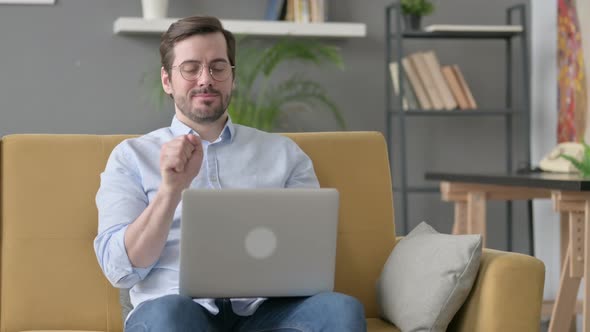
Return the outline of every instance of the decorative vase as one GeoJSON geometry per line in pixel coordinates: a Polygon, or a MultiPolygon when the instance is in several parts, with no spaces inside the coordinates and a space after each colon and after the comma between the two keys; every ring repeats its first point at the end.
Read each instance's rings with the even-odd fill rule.
{"type": "Polygon", "coordinates": [[[404,23],[405,30],[414,31],[420,30],[421,28],[421,17],[423,16],[415,15],[403,15],[404,23]]]}
{"type": "Polygon", "coordinates": [[[142,11],[144,19],[152,19],[165,18],[167,14],[168,4],[168,0],[142,0],[142,11]]]}

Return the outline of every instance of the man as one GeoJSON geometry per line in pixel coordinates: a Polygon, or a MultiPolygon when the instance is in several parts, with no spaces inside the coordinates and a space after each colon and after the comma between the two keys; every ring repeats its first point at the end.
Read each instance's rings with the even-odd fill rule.
{"type": "MultiPolygon", "coordinates": [[[[362,305],[352,297],[336,293],[323,293],[305,298],[257,299],[192,299],[178,295],[179,240],[181,191],[187,188],[286,187],[319,187],[311,161],[297,145],[287,138],[232,123],[226,111],[229,104],[234,83],[235,57],[235,39],[215,17],[190,17],[174,23],[162,37],[160,51],[162,64],[161,77],[163,88],[174,100],[175,114],[170,127],[160,129],[138,138],[124,141],[113,150],[101,179],[101,184],[96,199],[99,215],[99,231],[94,243],[97,258],[104,273],[115,287],[130,288],[130,296],[134,309],[126,319],[125,331],[362,331],[366,329],[362,305]]],[[[219,250],[224,246],[220,240],[219,250]]]]}

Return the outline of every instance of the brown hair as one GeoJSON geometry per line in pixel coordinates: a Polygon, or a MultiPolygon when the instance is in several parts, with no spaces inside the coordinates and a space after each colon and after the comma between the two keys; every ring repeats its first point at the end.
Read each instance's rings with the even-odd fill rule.
{"type": "Polygon", "coordinates": [[[160,48],[161,64],[169,74],[174,58],[174,49],[175,44],[194,35],[201,34],[208,34],[218,32],[222,32],[225,38],[227,47],[227,55],[231,65],[235,66],[235,59],[236,45],[235,38],[231,32],[224,29],[219,19],[208,16],[194,16],[181,19],[171,25],[167,31],[162,35],[161,39],[160,48]]]}

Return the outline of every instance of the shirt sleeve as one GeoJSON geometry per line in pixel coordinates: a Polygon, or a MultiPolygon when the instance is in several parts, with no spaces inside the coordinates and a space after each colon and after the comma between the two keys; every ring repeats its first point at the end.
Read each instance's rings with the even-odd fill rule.
{"type": "Polygon", "coordinates": [[[149,202],[141,181],[141,177],[136,163],[130,154],[128,145],[124,141],[114,149],[101,176],[100,186],[96,196],[96,203],[98,211],[98,234],[94,241],[94,248],[100,266],[107,279],[117,288],[130,288],[139,281],[145,278],[153,266],[142,268],[133,267],[127,254],[124,242],[124,235],[127,228],[146,208],[149,202]]]}
{"type": "Polygon", "coordinates": [[[292,156],[291,160],[293,160],[293,167],[289,177],[286,182],[286,188],[319,188],[320,186],[313,165],[312,161],[298,145],[294,142],[290,140],[290,153],[292,156]]]}

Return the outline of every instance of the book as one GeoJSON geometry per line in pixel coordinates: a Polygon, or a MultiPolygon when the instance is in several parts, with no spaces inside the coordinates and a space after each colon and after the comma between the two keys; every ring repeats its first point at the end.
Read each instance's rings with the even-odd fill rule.
{"type": "Polygon", "coordinates": [[[293,21],[296,22],[301,22],[302,16],[301,10],[302,8],[301,0],[293,0],[293,21]]]}
{"type": "Polygon", "coordinates": [[[283,0],[287,3],[282,7],[284,7],[282,16],[285,20],[299,23],[326,22],[326,7],[327,5],[325,0],[283,0]]]}
{"type": "MultiPolygon", "coordinates": [[[[397,62],[391,62],[389,65],[394,95],[399,98],[400,96],[400,85],[398,71],[398,66],[397,62]]],[[[403,110],[408,110],[409,106],[408,100],[404,95],[402,98],[402,106],[403,110]]]]}
{"type": "Polygon", "coordinates": [[[285,0],[287,1],[285,19],[287,21],[295,21],[295,1],[297,0],[285,0]]]}
{"type": "Polygon", "coordinates": [[[419,109],[418,102],[406,75],[402,74],[402,79],[400,80],[398,75],[399,71],[399,67],[397,62],[391,62],[389,66],[395,96],[399,97],[400,93],[400,81],[403,88],[403,95],[402,106],[404,110],[414,110],[419,109]]]}
{"type": "Polygon", "coordinates": [[[298,0],[300,8],[300,17],[298,21],[298,22],[305,23],[310,23],[311,21],[310,8],[310,0],[298,0]]]}
{"type": "Polygon", "coordinates": [[[469,104],[466,97],[463,92],[460,84],[451,66],[442,66],[441,69],[442,74],[446,81],[458,105],[459,109],[464,110],[470,109],[469,104]]]}
{"type": "Polygon", "coordinates": [[[432,32],[515,32],[515,33],[524,31],[522,25],[462,25],[440,24],[430,25],[425,27],[423,31],[432,32]]]}
{"type": "Polygon", "coordinates": [[[280,15],[280,12],[282,4],[281,5],[282,0],[268,0],[267,3],[266,11],[264,19],[267,20],[278,20],[280,15]]]}
{"type": "Polygon", "coordinates": [[[402,66],[416,96],[418,103],[422,109],[428,110],[432,109],[432,105],[426,92],[421,82],[415,69],[413,64],[407,56],[402,59],[402,66]]]}
{"type": "Polygon", "coordinates": [[[444,109],[444,105],[434,82],[434,80],[427,65],[426,66],[426,61],[422,52],[418,52],[412,54],[408,56],[413,63],[419,78],[426,92],[431,103],[433,109],[438,110],[444,109]]]}
{"type": "Polygon", "coordinates": [[[325,0],[309,0],[310,4],[310,10],[311,22],[324,22],[325,20],[325,0]]]}
{"type": "Polygon", "coordinates": [[[311,5],[310,0],[288,0],[288,6],[286,18],[287,16],[287,20],[292,21],[299,23],[307,23],[311,22],[311,5]],[[292,13],[292,15],[289,14],[292,13]]]}
{"type": "Polygon", "coordinates": [[[286,0],[268,0],[267,5],[265,17],[265,20],[269,20],[273,21],[280,20],[283,18],[280,16],[284,16],[284,12],[286,8],[286,0]]]}
{"type": "Polygon", "coordinates": [[[474,98],[472,93],[461,71],[458,66],[459,65],[452,65],[453,70],[461,87],[461,89],[464,95],[465,95],[470,109],[476,109],[477,105],[474,98]]]}
{"type": "Polygon", "coordinates": [[[448,85],[442,74],[441,67],[437,57],[434,51],[428,51],[423,53],[424,59],[433,79],[435,85],[440,95],[445,110],[452,110],[458,107],[456,100],[450,90],[448,85]]]}
{"type": "Polygon", "coordinates": [[[407,100],[409,109],[414,110],[420,109],[418,101],[406,74],[401,74],[401,83],[403,87],[403,94],[404,96],[407,100]]]}

